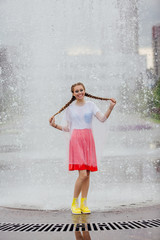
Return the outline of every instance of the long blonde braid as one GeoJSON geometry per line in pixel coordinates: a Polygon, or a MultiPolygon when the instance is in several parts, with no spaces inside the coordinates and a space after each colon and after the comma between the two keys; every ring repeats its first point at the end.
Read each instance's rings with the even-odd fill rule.
{"type": "MultiPolygon", "coordinates": [[[[52,116],[55,116],[62,112],[64,110],[76,99],[75,96],[72,96],[71,100],[55,114],[52,116]]],[[[105,98],[94,96],[85,92],[85,96],[88,97],[96,99],[108,101],[109,100],[113,101],[113,100],[109,98],[105,98]]],[[[84,89],[85,91],[85,85],[84,87],[83,83],[79,82],[71,86],[71,90],[72,94],[74,91],[74,87],[79,85],[83,85],[82,86],[84,89]]]]}

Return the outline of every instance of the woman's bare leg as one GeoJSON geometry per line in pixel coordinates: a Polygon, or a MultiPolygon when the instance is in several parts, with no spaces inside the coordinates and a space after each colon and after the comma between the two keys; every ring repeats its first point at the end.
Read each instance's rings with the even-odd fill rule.
{"type": "Polygon", "coordinates": [[[83,198],[87,198],[88,190],[89,190],[90,176],[90,171],[87,170],[87,177],[83,182],[81,190],[81,197],[83,198]]]}
{"type": "MultiPolygon", "coordinates": [[[[76,181],[74,189],[74,198],[78,198],[80,193],[82,189],[82,187],[84,183],[89,177],[88,177],[89,175],[87,170],[79,170],[79,175],[76,181]]],[[[87,183],[88,187],[87,188],[89,187],[88,181],[87,183]]],[[[85,191],[86,193],[86,188],[85,191]]]]}

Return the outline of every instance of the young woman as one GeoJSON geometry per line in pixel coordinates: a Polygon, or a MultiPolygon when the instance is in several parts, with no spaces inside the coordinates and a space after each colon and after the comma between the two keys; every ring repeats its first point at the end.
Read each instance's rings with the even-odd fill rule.
{"type": "Polygon", "coordinates": [[[111,98],[112,99],[96,97],[92,95],[85,92],[85,86],[80,82],[71,86],[72,97],[70,101],[58,112],[52,116],[49,120],[51,126],[59,130],[70,132],[69,155],[69,171],[77,170],[79,171],[79,175],[76,181],[74,191],[74,195],[72,204],[71,209],[73,214],[77,214],[86,213],[86,214],[91,213],[90,209],[87,207],[86,203],[89,186],[90,176],[90,171],[97,171],[97,163],[96,156],[95,145],[92,132],[92,120],[94,115],[99,121],[104,122],[108,118],[112,111],[116,103],[115,99],[111,98]],[[110,100],[110,105],[108,109],[104,115],[99,109],[93,102],[85,100],[85,96],[101,100],[110,100]],[[66,108],[65,116],[67,124],[64,126],[57,125],[55,122],[55,116],[64,110],[66,108]],[[78,202],[78,197],[81,192],[81,203],[79,209],[78,202]]]}

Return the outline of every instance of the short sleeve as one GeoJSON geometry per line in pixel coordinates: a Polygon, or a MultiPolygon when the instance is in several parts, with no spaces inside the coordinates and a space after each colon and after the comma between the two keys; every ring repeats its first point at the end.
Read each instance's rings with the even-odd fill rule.
{"type": "Polygon", "coordinates": [[[64,112],[62,123],[62,130],[66,132],[69,132],[70,130],[70,125],[69,112],[68,107],[64,112]]]}
{"type": "Polygon", "coordinates": [[[106,121],[107,118],[106,117],[100,110],[96,105],[97,104],[93,103],[93,111],[94,117],[95,115],[97,119],[102,122],[106,121]]]}
{"type": "Polygon", "coordinates": [[[100,109],[97,107],[95,103],[91,103],[93,104],[93,113],[95,116],[97,112],[100,112],[100,109]]]}
{"type": "Polygon", "coordinates": [[[67,108],[64,113],[64,118],[67,123],[69,122],[69,109],[67,108]]]}

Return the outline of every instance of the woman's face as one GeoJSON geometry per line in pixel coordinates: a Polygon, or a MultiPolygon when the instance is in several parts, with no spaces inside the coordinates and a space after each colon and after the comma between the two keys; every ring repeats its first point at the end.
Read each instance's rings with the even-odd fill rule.
{"type": "Polygon", "coordinates": [[[85,95],[85,91],[82,85],[77,85],[76,87],[75,85],[73,92],[73,97],[74,95],[77,100],[82,100],[83,99],[85,95]]]}

